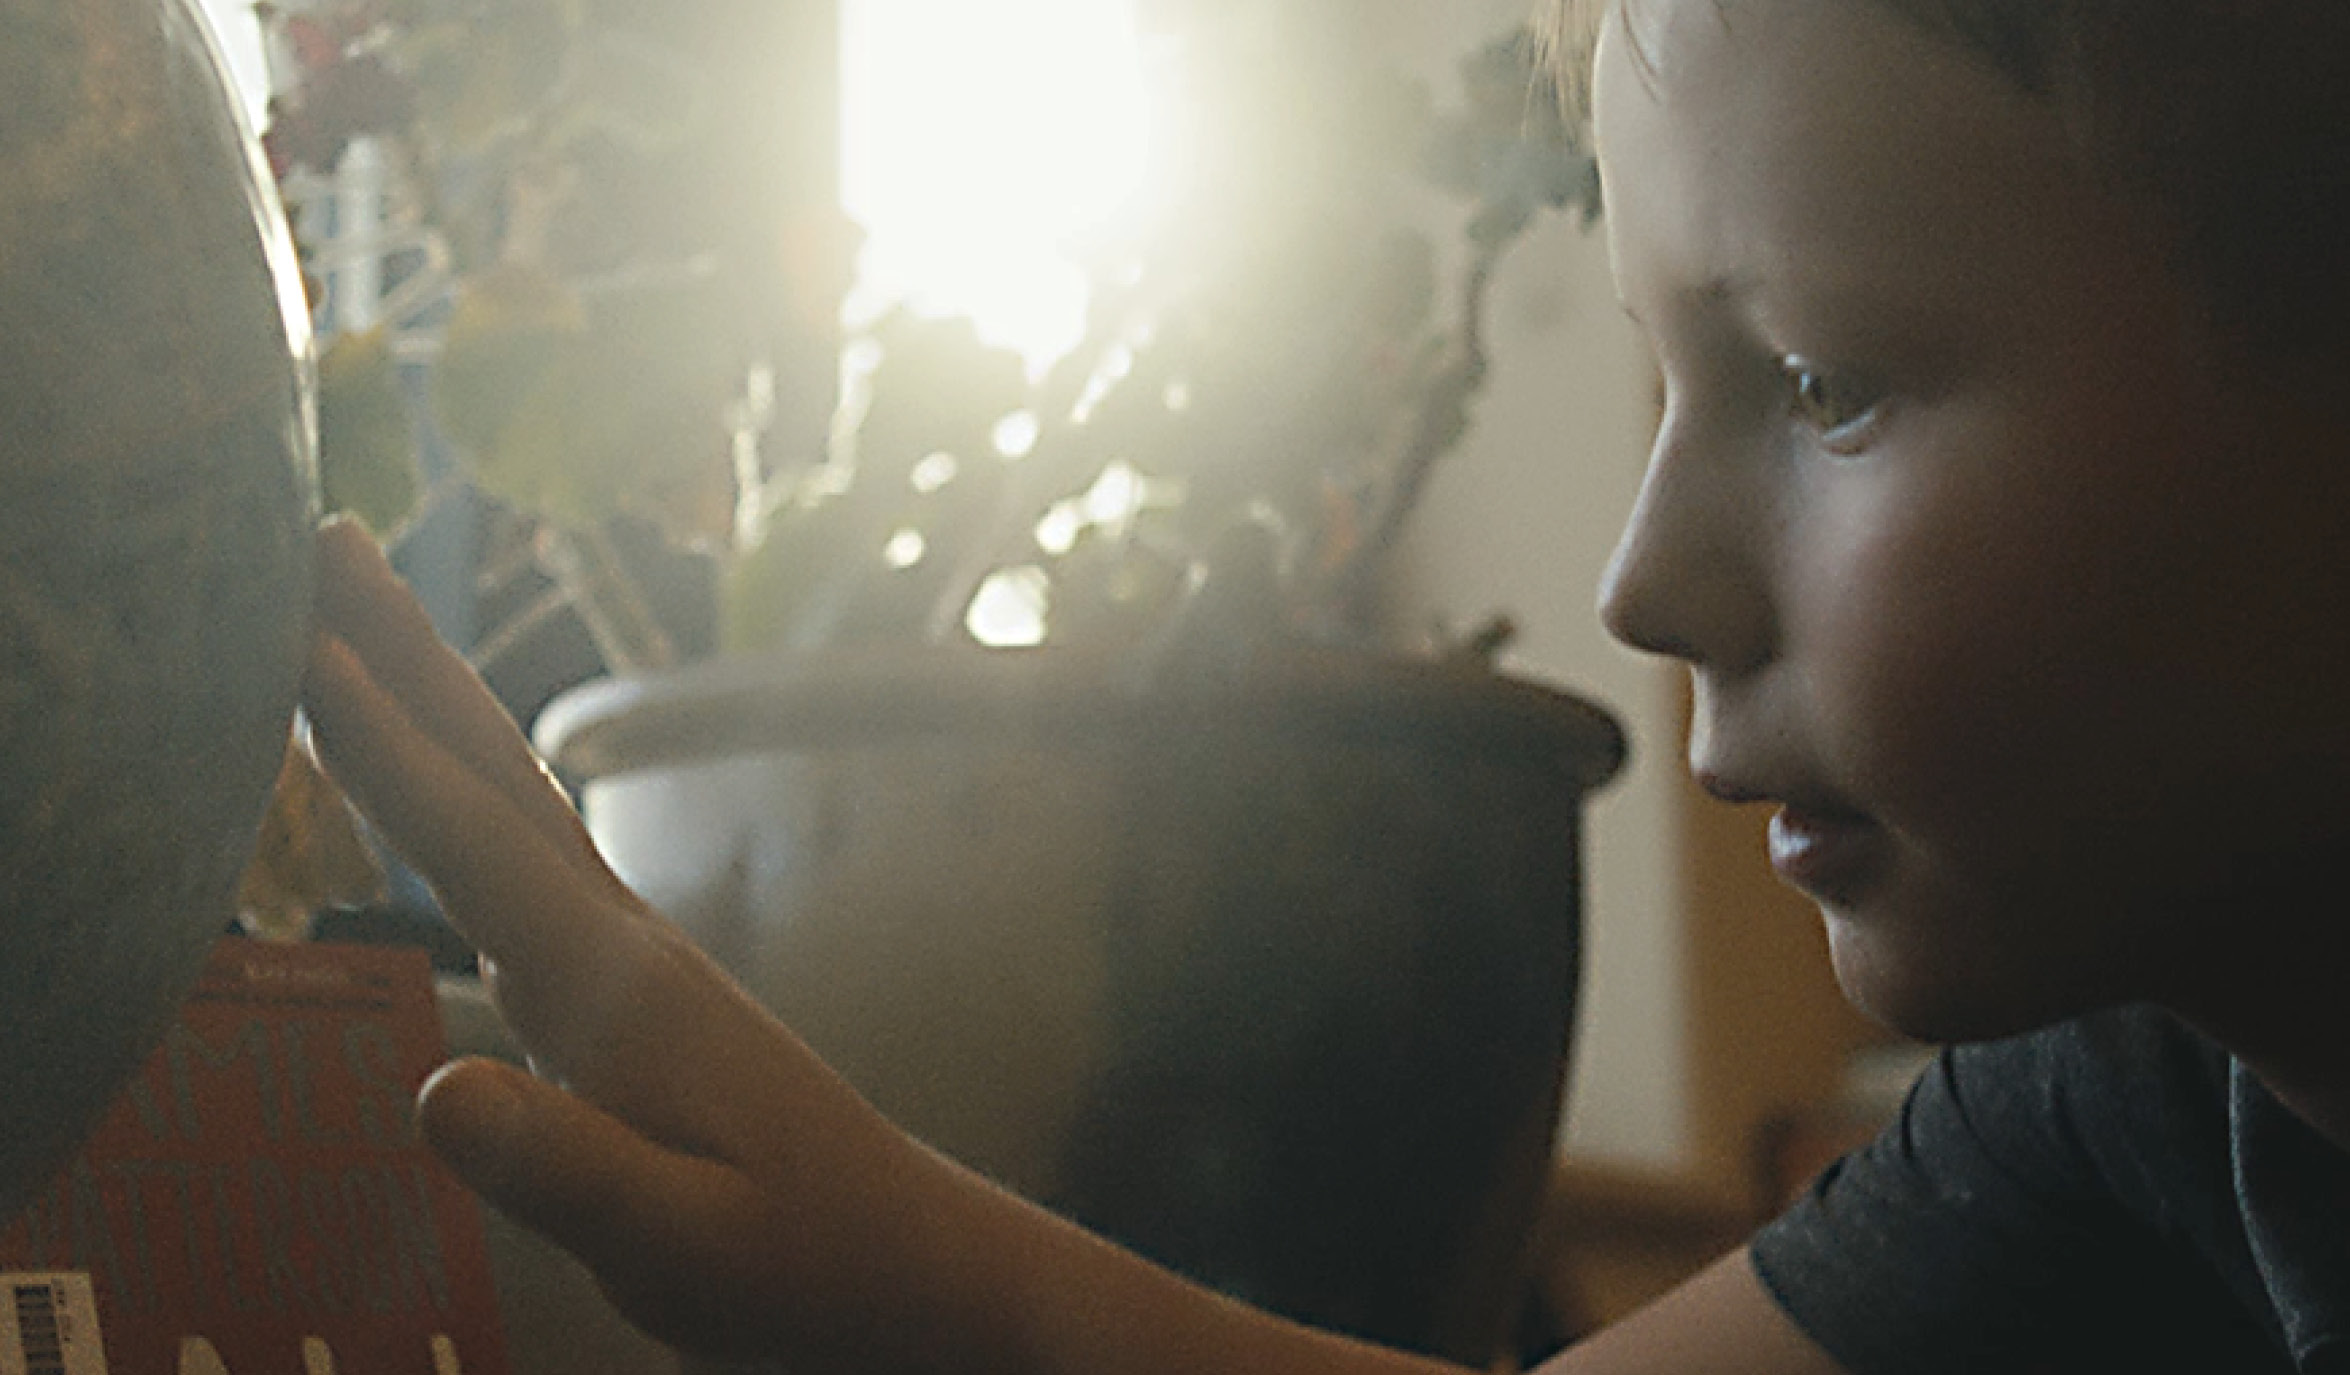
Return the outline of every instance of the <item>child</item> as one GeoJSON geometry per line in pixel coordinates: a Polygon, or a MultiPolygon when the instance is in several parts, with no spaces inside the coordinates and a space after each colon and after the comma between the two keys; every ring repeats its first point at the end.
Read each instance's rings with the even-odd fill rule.
{"type": "MultiPolygon", "coordinates": [[[[1602,593],[1604,619],[1626,641],[1688,662],[1696,691],[1691,766],[1725,800],[1773,802],[1772,862],[1819,903],[1848,995],[1902,1031],[1975,1043],[1944,1056],[1887,1138],[1838,1167],[1799,1208],[1674,1295],[1556,1360],[1558,1372],[2345,1368],[2350,1338],[2350,926],[2319,882],[2350,838],[2350,403],[2331,376],[2350,346],[2350,289],[2326,240],[2350,203],[2350,12],[2329,0],[1624,0],[1598,21],[1593,94],[1619,291],[1653,343],[1669,394],[1647,481],[1602,593]]],[[[970,1178],[891,1129],[607,873],[512,729],[351,531],[331,530],[310,704],[328,763],[426,873],[495,964],[501,1004],[555,1084],[478,1062],[445,1070],[422,1103],[429,1137],[493,1201],[577,1251],[639,1322],[688,1346],[820,1370],[1408,1372],[1431,1364],[1294,1327],[1206,1294],[970,1178]]]]}

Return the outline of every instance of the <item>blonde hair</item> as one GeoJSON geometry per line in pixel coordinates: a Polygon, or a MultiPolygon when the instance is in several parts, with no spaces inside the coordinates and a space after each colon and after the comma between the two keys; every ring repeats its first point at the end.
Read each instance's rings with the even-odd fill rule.
{"type": "Polygon", "coordinates": [[[1579,123],[1588,118],[1593,48],[1611,0],[1546,0],[1533,21],[1542,61],[1551,72],[1570,123],[1579,123]]]}
{"type": "MultiPolygon", "coordinates": [[[[2343,0],[1870,0],[1958,44],[2061,114],[2090,166],[2149,206],[2173,235],[2183,275],[2200,286],[2220,321],[2266,354],[2342,360],[2350,351],[2350,5],[2343,0]]],[[[1587,111],[1592,41],[1610,9],[1639,0],[1544,0],[1538,29],[1573,112],[1587,111]]]]}

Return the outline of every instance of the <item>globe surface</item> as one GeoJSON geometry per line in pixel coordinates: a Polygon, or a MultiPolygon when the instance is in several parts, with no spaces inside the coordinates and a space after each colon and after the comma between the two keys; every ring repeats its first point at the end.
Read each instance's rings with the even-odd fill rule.
{"type": "Polygon", "coordinates": [[[208,33],[188,0],[0,0],[0,1106],[0,1218],[12,1216],[66,1156],[150,1046],[225,926],[286,737],[306,638],[315,475],[310,343],[293,256],[273,189],[208,33]]]}

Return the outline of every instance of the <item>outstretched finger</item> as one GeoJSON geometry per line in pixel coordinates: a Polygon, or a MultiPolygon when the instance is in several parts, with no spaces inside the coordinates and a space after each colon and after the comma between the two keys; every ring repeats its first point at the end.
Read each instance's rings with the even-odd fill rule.
{"type": "Polygon", "coordinates": [[[349,646],[330,634],[315,639],[303,694],[314,748],[330,772],[387,840],[440,894],[454,924],[492,960],[536,969],[569,970],[616,933],[597,929],[634,920],[633,903],[614,902],[601,861],[586,868],[560,836],[550,839],[543,818],[446,746],[374,677],[349,646]]]}
{"type": "Polygon", "coordinates": [[[315,748],[328,769],[385,838],[434,887],[452,924],[495,968],[498,1003],[528,1051],[564,1080],[676,1142],[701,1141],[733,1119],[737,1098],[704,1081],[753,1035],[769,1034],[769,1019],[615,879],[607,884],[555,849],[505,794],[453,757],[376,684],[349,648],[330,635],[316,639],[307,680],[315,748]]]}
{"type": "Polygon", "coordinates": [[[374,680],[350,648],[329,634],[315,639],[306,685],[315,749],[330,772],[386,839],[433,887],[453,925],[495,966],[498,1004],[527,1050],[561,1079],[675,1147],[741,1138],[799,1088],[797,1084],[735,1083],[726,1070],[749,1044],[786,1034],[703,955],[597,864],[591,870],[555,848],[507,794],[455,757],[374,680]]]}
{"type": "Polygon", "coordinates": [[[741,1298],[710,1282],[719,1272],[743,1269],[742,1250],[761,1251],[771,1232],[760,1225],[766,1209],[759,1188],[731,1166],[666,1148],[595,1106],[500,1062],[467,1059],[444,1067],[426,1084],[419,1101],[420,1125],[435,1151],[467,1185],[512,1219],[555,1242],[584,1262],[625,1314],[656,1336],[705,1352],[748,1354],[741,1298]]]}
{"type": "Polygon", "coordinates": [[[378,689],[398,703],[414,726],[509,800],[517,816],[535,826],[559,852],[603,870],[592,843],[563,790],[546,771],[514,722],[472,669],[441,639],[423,608],[392,569],[371,537],[354,523],[336,520],[321,528],[317,543],[319,629],[348,645],[378,689]]]}

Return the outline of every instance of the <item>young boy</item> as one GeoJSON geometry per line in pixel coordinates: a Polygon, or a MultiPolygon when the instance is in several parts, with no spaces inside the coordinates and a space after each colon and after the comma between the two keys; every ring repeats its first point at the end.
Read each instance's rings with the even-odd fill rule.
{"type": "MultiPolygon", "coordinates": [[[[2350,839],[2350,403],[2333,376],[2350,346],[2350,288],[2327,239],[2350,201],[2350,12],[2328,0],[1624,0],[1598,19],[1593,98],[1620,294],[1653,343],[1669,394],[1648,477],[1601,596],[1607,624],[1626,641],[1688,662],[1696,691],[1691,767],[1723,799],[1774,803],[1772,862],[1820,904],[1847,994],[1894,1028],[1970,1044],[1944,1057],[1888,1137],[1838,1168],[1789,1216],[1652,1309],[1559,1357],[1555,1371],[2322,1370],[2350,1357],[2350,927],[2321,881],[2350,839]]],[[[310,704],[325,756],[495,962],[500,1000],[554,1084],[479,1062],[445,1070],[422,1104],[429,1137],[493,1201],[577,1251],[639,1322],[700,1350],[780,1358],[798,1370],[1407,1372],[1430,1363],[1303,1330],[1199,1291],[968,1176],[896,1133],[609,875],[506,721],[351,530],[331,530],[310,704]]]]}

